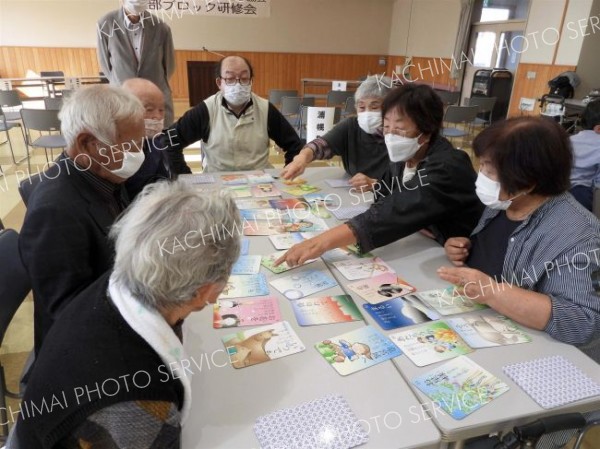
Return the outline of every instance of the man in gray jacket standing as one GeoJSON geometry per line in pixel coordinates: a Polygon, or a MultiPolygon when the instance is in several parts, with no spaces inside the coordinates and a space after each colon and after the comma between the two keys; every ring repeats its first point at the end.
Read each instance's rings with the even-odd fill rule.
{"type": "Polygon", "coordinates": [[[100,68],[112,84],[120,85],[129,78],[144,78],[156,84],[164,94],[166,110],[165,115],[165,126],[169,125],[174,121],[172,94],[169,84],[169,79],[173,74],[175,67],[174,47],[170,27],[156,16],[147,11],[149,0],[121,0],[122,8],[109,13],[100,19],[97,25],[97,45],[100,68]]]}

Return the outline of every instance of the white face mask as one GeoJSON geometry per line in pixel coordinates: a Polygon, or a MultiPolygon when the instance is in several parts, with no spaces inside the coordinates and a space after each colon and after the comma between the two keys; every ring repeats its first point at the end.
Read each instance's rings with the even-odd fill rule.
{"type": "Polygon", "coordinates": [[[482,203],[489,208],[499,210],[507,210],[510,206],[515,198],[521,195],[520,194],[508,200],[499,200],[501,186],[499,182],[491,179],[480,171],[476,181],[476,193],[482,203]]]}
{"type": "Polygon", "coordinates": [[[149,0],[123,0],[123,6],[127,11],[136,15],[140,15],[148,8],[149,4],[149,0]]]}
{"type": "Polygon", "coordinates": [[[392,134],[386,134],[384,137],[389,157],[392,162],[397,162],[406,161],[413,157],[419,149],[421,145],[418,141],[422,134],[414,138],[410,138],[392,134]]]}
{"type": "Polygon", "coordinates": [[[164,128],[164,119],[159,120],[153,119],[144,119],[145,125],[145,133],[146,137],[152,137],[156,135],[161,133],[164,128]]]}
{"type": "Polygon", "coordinates": [[[123,161],[122,166],[118,169],[109,170],[112,174],[117,176],[123,179],[128,179],[132,176],[139,170],[143,163],[145,159],[145,154],[142,149],[142,151],[136,151],[138,152],[128,151],[123,153],[123,161]]]}
{"type": "Polygon", "coordinates": [[[359,112],[357,115],[358,124],[363,131],[369,134],[375,133],[378,128],[381,128],[382,124],[382,120],[381,111],[367,111],[363,112],[359,112]]]}
{"type": "Polygon", "coordinates": [[[243,86],[238,82],[231,86],[224,84],[223,79],[222,81],[224,88],[223,95],[226,101],[231,105],[235,106],[239,106],[243,105],[249,101],[251,97],[251,85],[243,86]]]}

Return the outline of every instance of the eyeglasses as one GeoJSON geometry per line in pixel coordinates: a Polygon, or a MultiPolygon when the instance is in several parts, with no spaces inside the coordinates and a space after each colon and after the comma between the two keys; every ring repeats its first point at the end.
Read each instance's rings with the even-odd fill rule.
{"type": "Polygon", "coordinates": [[[247,86],[251,84],[253,80],[249,77],[245,77],[241,78],[230,77],[224,78],[225,77],[220,77],[225,83],[226,85],[231,86],[235,85],[237,81],[239,84],[243,86],[247,86]]]}

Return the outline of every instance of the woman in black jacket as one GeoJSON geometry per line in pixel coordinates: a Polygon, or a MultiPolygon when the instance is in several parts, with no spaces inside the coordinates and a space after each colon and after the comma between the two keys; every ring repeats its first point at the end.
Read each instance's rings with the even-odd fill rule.
{"type": "Polygon", "coordinates": [[[386,245],[420,230],[424,230],[442,245],[448,237],[470,235],[484,208],[475,193],[476,174],[467,153],[454,149],[451,143],[440,135],[443,117],[443,103],[437,94],[428,86],[410,84],[399,87],[385,97],[382,107],[385,141],[389,156],[392,162],[389,170],[372,188],[376,200],[368,210],[345,223],[293,247],[276,262],[280,263],[284,261],[293,266],[319,256],[328,250],[356,243],[362,252],[386,245]]]}

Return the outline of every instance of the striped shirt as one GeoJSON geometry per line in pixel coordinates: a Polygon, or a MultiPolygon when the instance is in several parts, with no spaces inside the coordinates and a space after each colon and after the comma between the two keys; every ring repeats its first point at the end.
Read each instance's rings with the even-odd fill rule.
{"type": "MultiPolygon", "coordinates": [[[[563,342],[577,346],[597,361],[600,361],[600,297],[594,291],[591,278],[593,272],[600,270],[600,221],[582,206],[567,192],[550,199],[519,225],[509,238],[506,255],[504,259],[502,281],[549,296],[552,303],[551,317],[544,330],[554,338],[563,342]]],[[[500,211],[486,208],[472,235],[481,232],[500,211]]]]}

